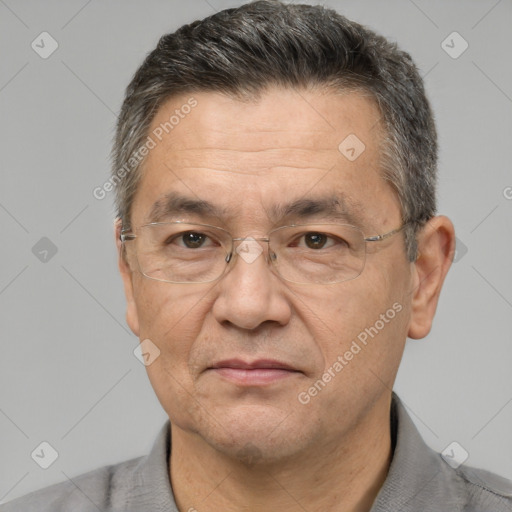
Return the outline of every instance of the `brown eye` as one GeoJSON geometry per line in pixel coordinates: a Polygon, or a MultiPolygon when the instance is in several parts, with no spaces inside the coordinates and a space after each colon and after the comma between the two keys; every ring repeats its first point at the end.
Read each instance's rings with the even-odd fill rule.
{"type": "Polygon", "coordinates": [[[305,241],[306,246],[311,249],[320,249],[324,247],[328,239],[327,235],[320,233],[309,233],[304,235],[305,241]]]}
{"type": "Polygon", "coordinates": [[[185,232],[181,237],[183,244],[188,248],[192,249],[201,247],[204,243],[208,237],[202,233],[192,232],[185,232]]]}

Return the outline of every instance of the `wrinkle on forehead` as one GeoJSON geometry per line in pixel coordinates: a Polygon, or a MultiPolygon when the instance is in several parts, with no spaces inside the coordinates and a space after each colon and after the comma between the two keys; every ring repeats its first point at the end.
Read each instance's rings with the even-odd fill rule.
{"type": "MultiPolygon", "coordinates": [[[[306,201],[333,196],[345,198],[344,210],[358,213],[357,217],[371,219],[376,225],[383,219],[382,210],[391,205],[389,184],[380,179],[378,146],[381,139],[375,127],[379,117],[379,110],[370,99],[356,93],[341,95],[298,95],[288,91],[272,91],[258,102],[245,103],[214,93],[193,94],[199,104],[152,149],[144,165],[139,197],[144,197],[139,212],[149,212],[153,203],[168,192],[177,191],[228,209],[232,220],[234,214],[255,225],[263,214],[275,221],[286,209],[286,204],[302,199],[306,201]],[[367,149],[354,161],[349,161],[338,148],[343,139],[353,133],[365,143],[367,149]],[[356,209],[346,198],[365,206],[356,209]]],[[[168,101],[162,106],[154,120],[154,124],[164,121],[185,97],[168,101]]]]}
{"type": "MultiPolygon", "coordinates": [[[[359,167],[364,160],[368,165],[376,156],[375,140],[379,138],[372,127],[379,116],[378,109],[368,97],[356,92],[341,94],[325,94],[322,90],[315,94],[300,94],[292,89],[271,89],[256,102],[243,102],[219,93],[203,92],[194,95],[198,104],[151,152],[146,163],[152,167],[155,160],[167,162],[172,168],[185,170],[206,169],[236,173],[258,174],[271,169],[331,169],[337,162],[346,163],[338,148],[341,142],[351,133],[359,134],[368,149],[349,167],[359,167]]],[[[154,120],[153,125],[166,120],[170,111],[187,97],[174,97],[161,107],[154,120]]]]}
{"type": "Polygon", "coordinates": [[[208,148],[169,150],[165,156],[166,161],[171,162],[174,169],[178,172],[189,168],[192,172],[196,169],[208,169],[221,172],[227,172],[257,174],[278,169],[315,170],[322,170],[326,171],[333,167],[342,156],[336,146],[328,148],[311,150],[301,147],[276,147],[264,149],[228,149],[208,148]]]}
{"type": "MultiPolygon", "coordinates": [[[[324,91],[300,92],[293,89],[274,88],[261,95],[260,100],[253,102],[245,102],[216,92],[203,92],[194,94],[198,104],[191,113],[184,118],[164,141],[169,149],[193,149],[199,146],[206,148],[250,150],[250,146],[260,139],[261,149],[270,148],[278,139],[282,145],[293,146],[298,136],[302,136],[301,146],[316,149],[336,147],[342,137],[347,135],[345,128],[362,131],[374,126],[380,119],[380,112],[373,98],[357,91],[328,93],[324,91]],[[261,139],[265,134],[270,136],[267,140],[261,139]],[[286,113],[279,115],[279,110],[286,113]]],[[[170,98],[159,110],[152,123],[153,128],[166,121],[173,108],[185,102],[188,96],[170,98]]]]}

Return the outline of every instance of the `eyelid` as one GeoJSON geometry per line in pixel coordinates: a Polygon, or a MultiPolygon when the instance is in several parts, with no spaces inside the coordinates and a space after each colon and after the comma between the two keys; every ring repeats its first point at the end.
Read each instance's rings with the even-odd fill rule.
{"type": "Polygon", "coordinates": [[[325,235],[327,240],[326,242],[326,246],[323,246],[319,249],[323,249],[331,247],[336,244],[336,237],[330,236],[328,234],[312,231],[314,232],[306,232],[299,235],[300,236],[295,239],[300,241],[298,243],[298,246],[302,240],[304,245],[300,245],[301,247],[306,246],[307,248],[304,238],[304,236],[312,233],[314,234],[318,234],[325,235]]]}
{"type": "MultiPolygon", "coordinates": [[[[208,229],[183,229],[165,238],[164,245],[168,245],[175,244],[181,247],[186,247],[183,240],[183,236],[188,233],[191,233],[203,236],[205,239],[204,244],[199,248],[209,247],[216,244],[222,245],[222,240],[220,240],[212,233],[208,233],[208,229]]],[[[199,225],[196,227],[205,227],[199,225]]]]}

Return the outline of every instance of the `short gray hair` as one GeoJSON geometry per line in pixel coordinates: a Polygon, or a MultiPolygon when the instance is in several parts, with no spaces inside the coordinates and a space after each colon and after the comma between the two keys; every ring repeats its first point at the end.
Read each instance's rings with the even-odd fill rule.
{"type": "Polygon", "coordinates": [[[226,9],[202,20],[198,20],[160,38],[156,47],[145,59],[128,86],[118,121],[112,154],[112,178],[117,180],[116,195],[117,214],[125,226],[130,224],[131,207],[140,180],[142,159],[133,159],[147,139],[150,126],[159,107],[173,95],[198,92],[220,92],[239,99],[257,98],[270,86],[274,85],[297,89],[319,87],[337,90],[358,90],[372,96],[379,107],[383,129],[381,172],[396,192],[400,203],[403,222],[409,223],[405,232],[407,254],[410,262],[417,258],[416,232],[436,211],[437,136],[431,108],[425,94],[423,81],[409,54],[373,31],[344,17],[331,9],[320,6],[284,4],[277,0],[259,0],[236,8],[226,9]]]}

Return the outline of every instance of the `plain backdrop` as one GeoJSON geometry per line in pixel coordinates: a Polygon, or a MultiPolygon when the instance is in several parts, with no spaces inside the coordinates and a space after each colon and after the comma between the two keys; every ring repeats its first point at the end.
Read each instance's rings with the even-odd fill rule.
{"type": "MultiPolygon", "coordinates": [[[[145,55],[154,48],[160,36],[196,19],[244,2],[215,0],[87,1],[0,0],[0,141],[0,224],[1,228],[0,305],[2,335],[0,365],[0,502],[107,464],[111,464],[147,453],[166,416],[152,391],[143,366],[133,353],[138,341],[125,324],[125,301],[117,269],[112,227],[114,213],[111,194],[99,201],[92,193],[108,179],[110,145],[124,90],[145,55]],[[45,471],[30,456],[45,440],[58,452],[58,459],[45,471]],[[39,56],[55,44],[59,46],[47,59],[39,56]]],[[[455,440],[470,454],[467,463],[512,478],[512,226],[512,59],[512,2],[508,0],[429,0],[355,1],[331,0],[324,3],[391,38],[412,55],[421,70],[436,117],[440,141],[439,210],[454,220],[458,239],[457,259],[446,280],[432,334],[420,341],[409,340],[395,387],[427,443],[440,452],[455,440]]]]}

